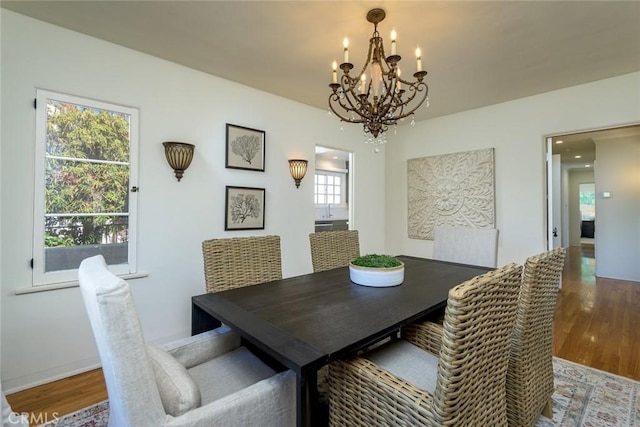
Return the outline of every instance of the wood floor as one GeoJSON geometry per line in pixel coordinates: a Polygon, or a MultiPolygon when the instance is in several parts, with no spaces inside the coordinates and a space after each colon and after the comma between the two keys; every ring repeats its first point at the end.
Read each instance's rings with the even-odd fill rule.
{"type": "Polygon", "coordinates": [[[640,381],[640,283],[627,281],[598,278],[594,276],[595,263],[592,244],[580,247],[570,247],[563,274],[563,282],[556,309],[554,321],[554,354],[559,357],[640,381]]]}
{"type": "MultiPolygon", "coordinates": [[[[595,264],[593,256],[593,246],[569,247],[563,275],[563,284],[559,295],[554,322],[554,354],[559,357],[640,381],[640,283],[607,279],[597,279],[594,275],[595,264]]],[[[50,420],[54,412],[60,416],[108,398],[101,369],[100,369],[6,396],[15,412],[32,412],[36,417],[47,412],[50,420]]]]}
{"type": "Polygon", "coordinates": [[[14,412],[22,413],[27,412],[32,414],[31,420],[41,420],[52,421],[59,417],[107,399],[106,387],[101,368],[87,372],[6,396],[9,403],[14,412]]]}

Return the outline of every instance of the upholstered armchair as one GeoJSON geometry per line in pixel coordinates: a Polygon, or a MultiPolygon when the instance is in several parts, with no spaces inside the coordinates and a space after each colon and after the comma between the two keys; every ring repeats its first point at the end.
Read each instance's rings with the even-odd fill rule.
{"type": "Polygon", "coordinates": [[[106,382],[110,406],[109,425],[114,427],[165,426],[245,426],[254,425],[278,427],[295,424],[295,375],[290,371],[277,373],[240,344],[240,338],[226,326],[158,348],[145,344],[128,283],[108,271],[103,257],[99,255],[84,260],[79,267],[79,283],[98,349],[106,382]]]}

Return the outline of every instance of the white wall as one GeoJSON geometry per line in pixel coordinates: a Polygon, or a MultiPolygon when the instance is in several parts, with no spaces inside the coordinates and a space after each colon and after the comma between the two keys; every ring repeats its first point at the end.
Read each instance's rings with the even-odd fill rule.
{"type": "Polygon", "coordinates": [[[17,288],[30,287],[32,231],[35,111],[32,106],[36,87],[140,108],[140,144],[138,266],[150,276],[130,281],[147,341],[160,342],[190,334],[190,297],[205,292],[200,241],[210,238],[268,234],[281,235],[283,274],[289,276],[312,272],[307,234],[314,231],[313,176],[307,176],[297,190],[288,170],[287,158],[307,158],[314,170],[315,145],[326,145],[354,152],[354,226],[359,229],[363,251],[384,251],[384,197],[367,191],[369,187],[384,188],[384,154],[374,154],[362,140],[362,130],[357,126],[346,126],[342,133],[338,121],[320,110],[215,77],[121,47],[3,10],[1,18],[2,78],[2,171],[1,194],[2,270],[1,274],[2,310],[2,383],[7,392],[87,369],[99,361],[78,288],[20,295],[14,293],[17,288]],[[266,230],[223,232],[225,185],[266,187],[266,230]],[[266,130],[266,173],[224,169],[226,122],[266,130]],[[181,182],[177,182],[164,157],[162,142],[170,139],[196,144],[195,157],[181,182]]]}
{"type": "MultiPolygon", "coordinates": [[[[522,262],[529,256],[546,249],[546,224],[544,142],[544,136],[608,127],[640,121],[640,97],[636,96],[640,91],[640,73],[633,73],[613,78],[417,123],[415,127],[403,127],[387,145],[387,190],[387,250],[394,253],[431,257],[433,241],[408,239],[407,234],[407,187],[406,176],[407,160],[413,158],[495,147],[496,213],[497,227],[500,231],[498,263],[522,262]]],[[[448,95],[429,93],[433,103],[448,95]]]]}
{"type": "MultiPolygon", "coordinates": [[[[569,169],[568,174],[569,181],[568,186],[568,216],[569,238],[569,246],[580,246],[581,242],[581,217],[582,219],[580,208],[580,184],[590,183],[594,182],[594,170],[573,169],[569,169]]],[[[600,165],[599,160],[597,164],[598,168],[600,165]]]]}
{"type": "Polygon", "coordinates": [[[596,197],[596,276],[623,280],[640,281],[640,138],[636,136],[602,140],[596,140],[596,151],[597,167],[595,171],[596,197]],[[611,198],[602,198],[602,192],[611,192],[611,198]]]}
{"type": "Polygon", "coordinates": [[[561,180],[562,190],[562,195],[561,199],[562,207],[562,246],[566,247],[570,246],[569,231],[569,195],[569,168],[562,166],[562,176],[561,180]]]}

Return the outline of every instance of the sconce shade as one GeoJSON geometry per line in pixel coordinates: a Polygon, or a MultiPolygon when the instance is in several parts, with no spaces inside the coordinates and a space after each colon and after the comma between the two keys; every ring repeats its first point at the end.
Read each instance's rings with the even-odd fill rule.
{"type": "Polygon", "coordinates": [[[193,156],[195,145],[181,142],[162,142],[165,150],[165,155],[170,167],[174,169],[175,175],[178,181],[182,179],[184,172],[189,166],[193,158],[193,156]]]}
{"type": "Polygon", "coordinates": [[[306,174],[308,161],[299,159],[290,159],[289,162],[290,173],[294,180],[297,188],[299,188],[301,181],[306,174]]]}

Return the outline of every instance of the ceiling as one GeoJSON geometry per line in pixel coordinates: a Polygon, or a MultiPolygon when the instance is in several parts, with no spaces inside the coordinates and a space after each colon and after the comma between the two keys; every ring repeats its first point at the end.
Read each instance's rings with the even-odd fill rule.
{"type": "Polygon", "coordinates": [[[357,68],[362,67],[373,26],[365,20],[366,12],[373,7],[384,7],[387,17],[378,27],[388,49],[390,29],[396,28],[398,53],[405,58],[400,63],[403,70],[412,71],[415,66],[414,47],[421,46],[424,67],[429,73],[427,77],[431,107],[418,110],[416,120],[428,119],[640,70],[640,1],[465,1],[186,1],[1,1],[4,8],[162,58],[179,64],[322,109],[327,109],[332,60],[341,60],[343,37],[349,36],[351,61],[357,68]]]}
{"type": "Polygon", "coordinates": [[[603,141],[623,137],[631,137],[640,138],[640,125],[633,125],[608,129],[570,134],[556,136],[552,138],[552,154],[561,154],[561,164],[571,169],[576,168],[594,167],[594,161],[596,160],[595,143],[598,141],[603,141]]]}
{"type": "Polygon", "coordinates": [[[331,162],[335,161],[342,162],[349,162],[349,152],[344,151],[326,147],[315,146],[316,156],[315,154],[316,160],[321,160],[331,162]]]}

